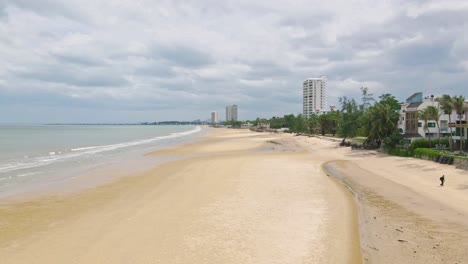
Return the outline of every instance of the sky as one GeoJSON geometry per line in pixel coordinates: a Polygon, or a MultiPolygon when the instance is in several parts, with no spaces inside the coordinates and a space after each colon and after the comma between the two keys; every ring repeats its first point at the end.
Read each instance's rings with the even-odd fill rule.
{"type": "Polygon", "coordinates": [[[239,106],[239,119],[243,120],[302,113],[302,83],[304,79],[324,75],[328,78],[328,104],[339,106],[338,98],[344,96],[360,100],[360,87],[367,87],[375,97],[389,92],[402,102],[414,92],[423,92],[424,96],[447,94],[468,96],[468,0],[423,1],[330,0],[324,1],[232,0],[168,0],[0,0],[0,123],[69,123],[130,122],[209,119],[211,111],[218,111],[221,120],[225,117],[225,106],[235,104],[239,106]]]}

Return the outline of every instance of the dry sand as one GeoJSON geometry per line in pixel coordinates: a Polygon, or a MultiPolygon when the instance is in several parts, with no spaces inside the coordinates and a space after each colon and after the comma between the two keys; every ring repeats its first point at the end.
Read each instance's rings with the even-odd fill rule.
{"type": "Polygon", "coordinates": [[[308,146],[310,151],[319,155],[322,160],[328,160],[325,166],[327,170],[345,184],[354,194],[359,207],[360,235],[364,263],[468,263],[468,171],[460,170],[450,166],[424,160],[388,156],[375,151],[357,150],[337,146],[337,143],[319,139],[302,137],[297,140],[301,145],[308,146]],[[439,178],[443,173],[446,179],[445,186],[441,187],[439,178]]]}
{"type": "Polygon", "coordinates": [[[0,201],[0,263],[361,263],[359,237],[357,231],[357,212],[350,194],[343,186],[325,174],[321,167],[327,157],[305,150],[313,145],[303,144],[290,135],[257,134],[241,130],[211,129],[209,134],[198,142],[177,148],[155,152],[149,155],[162,156],[177,156],[178,160],[159,165],[149,171],[117,180],[113,183],[71,194],[54,194],[22,202],[0,201]]]}
{"type": "Polygon", "coordinates": [[[354,150],[338,147],[336,142],[318,138],[296,137],[284,134],[253,133],[243,130],[211,129],[207,136],[195,143],[148,154],[157,157],[177,157],[177,160],[160,165],[149,171],[117,180],[113,183],[67,195],[52,194],[20,203],[9,200],[0,200],[0,263],[362,263],[468,263],[468,172],[428,161],[387,156],[374,151],[354,150]],[[442,174],[446,174],[446,186],[440,188],[438,179],[442,174]],[[335,177],[329,177],[323,168],[335,177]]]}

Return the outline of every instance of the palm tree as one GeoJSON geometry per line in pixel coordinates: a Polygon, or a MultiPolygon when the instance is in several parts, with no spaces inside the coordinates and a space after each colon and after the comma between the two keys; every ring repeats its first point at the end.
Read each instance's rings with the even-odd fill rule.
{"type": "Polygon", "coordinates": [[[438,130],[438,137],[440,140],[440,133],[439,120],[441,113],[439,112],[439,108],[434,106],[429,106],[428,105],[427,110],[429,114],[429,119],[432,120],[436,121],[436,123],[438,130]]]}
{"type": "MultiPolygon", "coordinates": [[[[459,123],[461,126],[461,119],[463,114],[468,108],[468,107],[465,102],[465,97],[461,95],[459,96],[455,96],[452,98],[453,102],[453,108],[456,112],[458,116],[459,123]]],[[[463,138],[462,133],[463,129],[464,128],[460,127],[460,154],[464,153],[463,152],[463,138]]]]}
{"type": "MultiPolygon", "coordinates": [[[[439,103],[444,114],[447,114],[449,119],[449,124],[452,123],[451,119],[451,115],[453,111],[453,101],[451,96],[447,94],[445,94],[440,98],[435,99],[439,102],[439,103]]],[[[449,127],[450,131],[449,138],[449,145],[450,151],[453,151],[453,146],[452,131],[452,127],[449,127]]]]}
{"type": "Polygon", "coordinates": [[[428,121],[430,117],[430,111],[429,113],[428,108],[419,111],[419,119],[425,120],[424,121],[424,130],[427,130],[427,132],[429,136],[429,146],[431,149],[431,138],[430,133],[428,127],[428,121]]]}
{"type": "Polygon", "coordinates": [[[367,136],[370,141],[374,142],[383,143],[384,139],[394,133],[397,128],[396,124],[399,117],[397,112],[393,110],[390,105],[379,102],[373,106],[368,109],[364,117],[364,130],[367,136]]]}

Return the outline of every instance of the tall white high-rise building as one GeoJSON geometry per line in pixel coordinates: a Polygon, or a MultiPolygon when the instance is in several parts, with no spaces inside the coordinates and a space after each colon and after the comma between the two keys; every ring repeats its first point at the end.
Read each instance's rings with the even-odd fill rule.
{"type": "Polygon", "coordinates": [[[238,109],[237,105],[228,105],[230,106],[226,106],[226,121],[238,121],[238,109]]]}
{"type": "Polygon", "coordinates": [[[321,76],[318,78],[309,78],[303,81],[303,113],[304,117],[309,118],[313,114],[322,112],[327,110],[327,80],[325,76],[321,76]]]}
{"type": "Polygon", "coordinates": [[[213,124],[217,124],[218,122],[218,112],[214,111],[212,112],[211,113],[211,123],[213,124]]]}

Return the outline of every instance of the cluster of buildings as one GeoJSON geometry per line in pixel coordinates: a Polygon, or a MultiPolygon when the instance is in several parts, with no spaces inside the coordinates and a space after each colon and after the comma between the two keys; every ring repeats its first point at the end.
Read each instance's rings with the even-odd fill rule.
{"type": "MultiPolygon", "coordinates": [[[[398,127],[401,133],[408,139],[435,137],[444,137],[452,134],[452,138],[458,142],[460,139],[467,140],[468,120],[468,109],[460,116],[454,111],[450,114],[445,114],[442,109],[437,99],[434,95],[423,97],[422,93],[418,92],[407,98],[405,102],[401,104],[400,114],[400,118],[398,122],[398,127]],[[419,112],[427,108],[429,106],[433,106],[439,109],[440,115],[437,121],[435,120],[427,120],[427,130],[424,121],[419,118],[419,112]]],[[[468,106],[468,101],[465,102],[468,106]]]]}
{"type": "MultiPolygon", "coordinates": [[[[426,137],[443,137],[452,134],[453,140],[467,139],[468,129],[468,109],[461,117],[462,121],[458,121],[459,119],[457,114],[454,110],[451,114],[444,114],[436,97],[432,95],[424,98],[422,93],[418,92],[409,97],[406,102],[401,104],[400,115],[400,119],[398,122],[398,127],[400,131],[406,138],[411,139],[426,137]],[[441,114],[438,121],[429,119],[426,130],[424,120],[419,119],[419,112],[429,106],[434,106],[438,108],[441,114]]],[[[324,75],[317,78],[309,78],[303,81],[303,115],[307,118],[314,114],[321,114],[329,112],[330,109],[327,105],[327,79],[324,75]]]]}
{"type": "MultiPolygon", "coordinates": [[[[238,121],[238,106],[236,105],[230,105],[226,106],[226,121],[238,121]]],[[[219,122],[218,116],[218,112],[214,111],[212,112],[211,113],[211,123],[214,124],[218,124],[219,122]]]]}
{"type": "MultiPolygon", "coordinates": [[[[468,135],[468,110],[461,115],[461,122],[455,110],[450,114],[444,114],[437,99],[434,95],[423,97],[423,93],[419,92],[408,97],[405,102],[401,104],[400,115],[398,126],[400,133],[409,139],[433,137],[444,137],[452,134],[453,139],[457,141],[461,139],[466,140],[468,135]],[[439,109],[440,115],[439,120],[428,120],[427,130],[423,120],[419,119],[419,112],[429,106],[433,106],[439,109]]],[[[315,114],[319,115],[330,111],[333,107],[329,108],[327,104],[327,79],[324,75],[317,78],[308,78],[303,81],[303,115],[306,119],[315,114]]],[[[226,108],[226,121],[238,121],[238,105],[228,105],[226,108]]],[[[211,114],[211,124],[219,124],[218,112],[214,111],[211,114]]]]}

